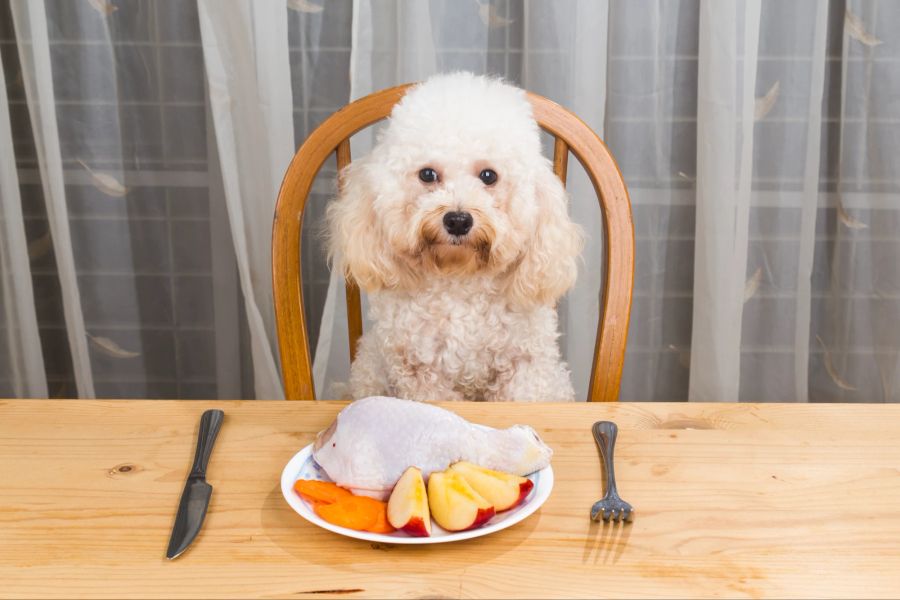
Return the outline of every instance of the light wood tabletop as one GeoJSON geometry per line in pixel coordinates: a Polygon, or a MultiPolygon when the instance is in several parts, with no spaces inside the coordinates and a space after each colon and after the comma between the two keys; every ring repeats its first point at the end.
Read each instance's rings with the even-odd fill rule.
{"type": "Polygon", "coordinates": [[[497,426],[532,424],[554,451],[555,488],[546,504],[531,517],[508,529],[475,540],[428,546],[380,545],[346,538],[313,526],[294,513],[281,496],[278,477],[287,461],[331,421],[343,404],[328,402],[65,401],[1,400],[0,409],[0,597],[42,597],[222,597],[311,598],[319,596],[362,597],[899,597],[900,589],[900,405],[824,405],[581,403],[562,405],[456,403],[444,405],[472,421],[497,426]],[[177,505],[193,455],[200,413],[215,406],[227,414],[207,474],[214,491],[203,529],[191,547],[174,562],[163,558],[177,505]],[[620,425],[615,465],[621,494],[636,507],[636,520],[628,525],[596,524],[587,517],[591,505],[601,495],[601,471],[589,425],[604,418],[620,425]]]}

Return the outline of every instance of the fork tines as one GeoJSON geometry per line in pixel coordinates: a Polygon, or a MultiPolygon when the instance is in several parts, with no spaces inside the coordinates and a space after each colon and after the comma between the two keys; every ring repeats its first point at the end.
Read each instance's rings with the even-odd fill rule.
{"type": "Polygon", "coordinates": [[[614,508],[602,507],[592,511],[591,517],[593,521],[597,521],[601,519],[605,522],[611,521],[616,522],[630,522],[633,520],[634,512],[632,507],[628,506],[629,507],[618,507],[614,508]]]}

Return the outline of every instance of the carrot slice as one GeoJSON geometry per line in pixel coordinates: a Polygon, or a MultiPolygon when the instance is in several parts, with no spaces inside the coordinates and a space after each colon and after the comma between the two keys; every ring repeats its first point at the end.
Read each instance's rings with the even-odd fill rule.
{"type": "Polygon", "coordinates": [[[386,503],[367,497],[358,496],[351,496],[341,498],[335,502],[328,504],[318,503],[314,505],[314,510],[318,516],[333,524],[351,529],[363,531],[370,531],[374,528],[384,526],[379,524],[380,517],[385,519],[386,503]]]}
{"type": "Polygon", "coordinates": [[[303,499],[313,503],[320,503],[331,504],[342,498],[353,497],[350,491],[340,487],[334,483],[314,480],[301,480],[294,482],[294,489],[303,499]]]}
{"type": "Polygon", "coordinates": [[[378,518],[373,526],[367,530],[374,533],[391,533],[397,530],[389,522],[387,516],[387,504],[382,501],[383,510],[379,512],[378,518]]]}

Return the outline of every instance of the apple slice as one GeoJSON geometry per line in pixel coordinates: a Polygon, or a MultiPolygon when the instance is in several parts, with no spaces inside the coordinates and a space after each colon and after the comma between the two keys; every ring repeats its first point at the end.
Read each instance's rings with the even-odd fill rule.
{"type": "Polygon", "coordinates": [[[428,500],[432,516],[441,527],[448,531],[462,531],[475,528],[483,524],[495,515],[495,510],[492,504],[476,492],[459,473],[448,471],[431,473],[428,483],[428,500]]]}
{"type": "Polygon", "coordinates": [[[460,474],[477,493],[491,503],[498,513],[511,509],[523,502],[534,485],[532,481],[524,477],[508,473],[488,469],[469,462],[461,461],[452,465],[449,470],[460,474]]]}
{"type": "Polygon", "coordinates": [[[425,484],[422,475],[421,470],[416,467],[408,467],[393,489],[387,505],[387,517],[389,522],[394,528],[399,529],[412,536],[419,537],[429,537],[431,533],[431,521],[425,484]]]}

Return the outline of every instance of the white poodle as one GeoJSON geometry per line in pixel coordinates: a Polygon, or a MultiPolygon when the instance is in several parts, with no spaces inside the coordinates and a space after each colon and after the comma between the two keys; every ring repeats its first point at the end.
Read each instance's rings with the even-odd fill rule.
{"type": "Polygon", "coordinates": [[[556,302],[574,283],[583,242],[582,230],[567,217],[567,194],[542,153],[538,129],[524,91],[500,81],[465,73],[436,76],[411,89],[397,105],[371,153],[341,171],[342,192],[328,208],[329,259],[368,294],[374,326],[362,336],[350,376],[350,396],[388,395],[417,400],[570,401],[575,398],[567,367],[560,359],[556,302]]]}

